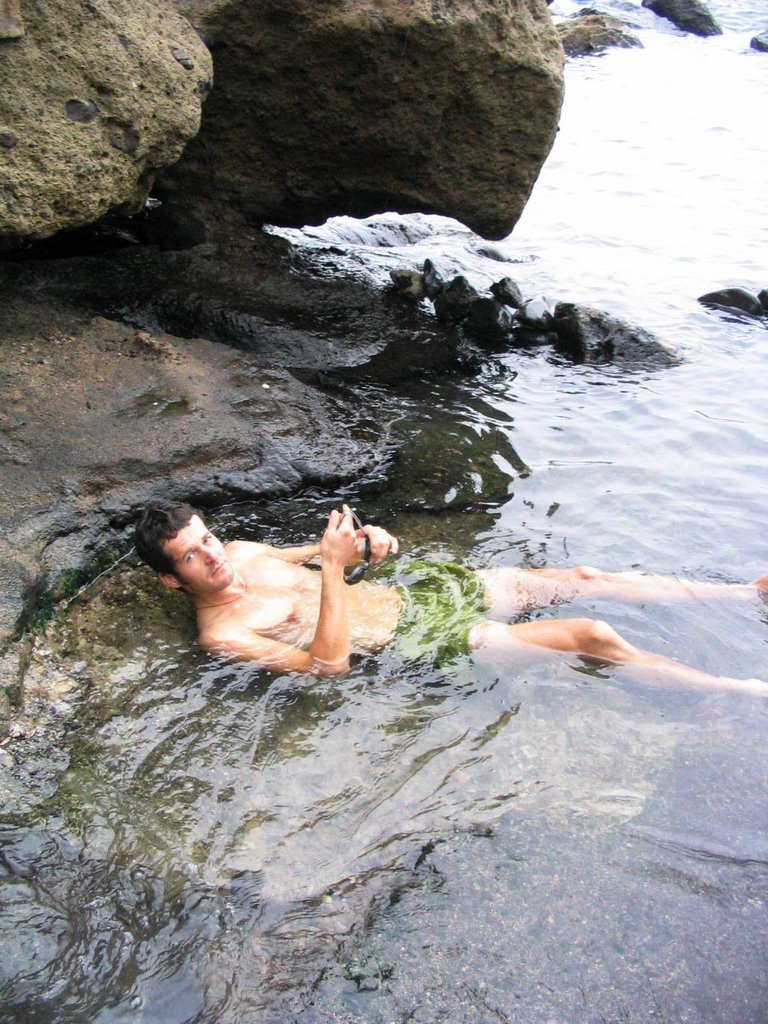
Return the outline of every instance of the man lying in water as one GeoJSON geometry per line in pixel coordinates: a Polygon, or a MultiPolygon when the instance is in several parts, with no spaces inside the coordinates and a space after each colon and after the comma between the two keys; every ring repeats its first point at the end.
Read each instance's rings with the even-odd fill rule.
{"type": "Polygon", "coordinates": [[[154,569],[165,586],[186,591],[195,603],[200,645],[208,651],[228,657],[252,660],[273,671],[332,675],[346,673],[353,652],[373,652],[394,641],[408,655],[441,660],[487,646],[518,660],[526,651],[541,648],[637,666],[659,678],[768,696],[768,682],[714,676],[633,646],[605,622],[586,618],[510,623],[497,620],[577,596],[635,601],[713,599],[753,599],[768,590],[768,576],[744,586],[690,581],[633,573],[609,573],[586,567],[564,570],[499,568],[471,571],[453,563],[416,562],[408,568],[405,587],[366,581],[347,587],[344,574],[366,554],[374,564],[398,553],[398,540],[381,527],[359,524],[348,506],[332,511],[319,544],[282,548],[238,540],[222,545],[190,505],[160,501],[142,512],[136,528],[136,547],[141,558],[154,569]],[[320,558],[320,572],[306,564],[320,558]]]}

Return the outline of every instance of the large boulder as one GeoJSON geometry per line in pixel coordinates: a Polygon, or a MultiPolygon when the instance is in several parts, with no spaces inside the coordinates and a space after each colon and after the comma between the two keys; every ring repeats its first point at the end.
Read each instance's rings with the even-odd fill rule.
{"type": "MultiPolygon", "coordinates": [[[[90,0],[86,5],[40,0],[23,6],[23,36],[0,38],[0,236],[45,238],[64,228],[91,223],[111,209],[135,211],[146,198],[158,170],[176,161],[188,140],[198,131],[202,98],[210,85],[212,67],[209,53],[187,20],[164,0],[90,0]]],[[[17,4],[4,4],[3,12],[17,13],[17,4]]]]}
{"type": "Polygon", "coordinates": [[[436,212],[453,216],[488,238],[508,235],[519,217],[555,137],[563,93],[563,52],[544,0],[353,0],[326,2],[308,0],[174,0],[205,38],[214,58],[216,88],[204,106],[201,131],[174,170],[163,175],[159,194],[170,204],[192,210],[222,232],[229,231],[233,214],[250,222],[299,226],[342,213],[360,217],[387,210],[436,212]]]}

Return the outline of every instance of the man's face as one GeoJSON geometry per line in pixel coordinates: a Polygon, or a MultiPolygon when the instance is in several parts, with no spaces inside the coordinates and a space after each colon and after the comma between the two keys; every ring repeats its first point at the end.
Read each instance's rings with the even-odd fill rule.
{"type": "Polygon", "coordinates": [[[164,550],[174,563],[174,575],[160,574],[160,578],[168,585],[175,588],[182,588],[191,594],[215,593],[224,589],[234,580],[235,572],[224,551],[223,545],[207,528],[201,519],[195,514],[186,527],[182,528],[175,536],[164,544],[164,550]]]}

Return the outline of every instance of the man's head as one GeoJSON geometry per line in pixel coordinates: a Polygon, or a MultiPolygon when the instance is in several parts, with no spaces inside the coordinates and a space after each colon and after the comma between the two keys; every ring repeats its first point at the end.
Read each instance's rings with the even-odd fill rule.
{"type": "Polygon", "coordinates": [[[184,503],[160,500],[143,510],[136,524],[134,542],[140,558],[158,573],[175,574],[175,567],[172,559],[165,549],[166,542],[173,539],[183,528],[189,525],[192,519],[197,513],[192,507],[184,503]]]}
{"type": "Polygon", "coordinates": [[[138,521],[135,534],[135,544],[140,557],[157,572],[161,582],[174,589],[183,589],[195,598],[225,590],[234,580],[235,572],[220,541],[211,533],[195,510],[186,504],[162,501],[144,510],[138,521]]]}

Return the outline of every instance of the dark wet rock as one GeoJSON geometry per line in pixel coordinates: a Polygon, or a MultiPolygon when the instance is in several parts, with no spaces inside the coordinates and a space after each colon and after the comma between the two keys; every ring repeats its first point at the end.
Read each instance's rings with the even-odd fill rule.
{"type": "Polygon", "coordinates": [[[360,218],[386,210],[435,212],[455,217],[485,237],[506,237],[517,221],[555,138],[562,99],[562,50],[550,16],[541,0],[522,0],[514,5],[488,5],[487,0],[405,3],[400,0],[378,0],[374,12],[368,0],[267,2],[244,0],[176,0],[208,42],[214,59],[214,88],[204,107],[201,129],[178,164],[163,177],[164,195],[176,198],[222,236],[235,221],[301,226],[320,223],[339,212],[360,218]]]}
{"type": "Polygon", "coordinates": [[[768,313],[768,289],[762,289],[758,294],[758,298],[761,304],[763,311],[768,313]]]}
{"type": "Polygon", "coordinates": [[[569,19],[556,25],[566,56],[573,57],[592,55],[601,53],[610,47],[642,47],[640,40],[626,30],[625,25],[617,18],[590,10],[583,10],[569,19]]]}
{"type": "Polygon", "coordinates": [[[63,229],[92,223],[112,209],[139,210],[159,170],[175,162],[199,126],[202,99],[211,80],[211,57],[188,21],[168,4],[153,0],[104,0],[92,5],[59,3],[54,0],[40,0],[24,6],[25,32],[23,38],[1,44],[2,87],[0,91],[0,125],[11,129],[19,142],[3,157],[3,187],[0,191],[0,237],[46,238],[63,229]],[[172,57],[168,43],[182,47],[195,61],[195,71],[187,71],[172,57]]]}
{"type": "Polygon", "coordinates": [[[750,47],[755,50],[761,52],[768,52],[768,31],[752,38],[750,41],[750,47]]]}
{"type": "Polygon", "coordinates": [[[418,301],[424,298],[426,293],[423,275],[420,272],[401,269],[390,271],[390,276],[393,282],[394,287],[398,294],[402,295],[407,298],[418,301]]]}
{"type": "Polygon", "coordinates": [[[443,291],[445,287],[444,280],[431,260],[426,260],[424,264],[423,275],[424,285],[426,294],[429,299],[434,301],[443,291]]]}
{"type": "Polygon", "coordinates": [[[465,277],[460,275],[454,278],[434,300],[435,313],[439,322],[446,324],[456,324],[462,322],[467,316],[473,303],[480,297],[475,288],[469,283],[465,277]]]}
{"type": "Polygon", "coordinates": [[[518,317],[522,325],[529,327],[547,328],[551,326],[554,312],[554,305],[547,297],[539,296],[524,302],[519,309],[518,317]]]}
{"type": "Polygon", "coordinates": [[[764,312],[764,307],[760,298],[755,296],[745,289],[736,287],[723,289],[708,293],[699,297],[697,301],[708,307],[724,310],[737,311],[752,316],[761,316],[764,312]]]}
{"type": "Polygon", "coordinates": [[[659,16],[670,21],[683,31],[703,37],[707,37],[722,34],[722,30],[707,7],[699,0],[642,0],[642,6],[649,9],[659,16]]]}
{"type": "Polygon", "coordinates": [[[558,303],[554,311],[554,326],[558,339],[557,348],[575,361],[593,363],[604,363],[609,362],[636,367],[658,367],[678,365],[680,358],[647,330],[598,310],[570,303],[558,303]]]}
{"type": "Polygon", "coordinates": [[[501,280],[492,284],[490,290],[496,300],[504,305],[519,309],[523,304],[524,300],[519,287],[513,279],[506,277],[501,280]]]}
{"type": "Polygon", "coordinates": [[[465,334],[473,340],[483,343],[497,344],[507,340],[514,326],[515,317],[511,309],[494,298],[480,297],[471,304],[468,315],[462,324],[465,334]]]}

